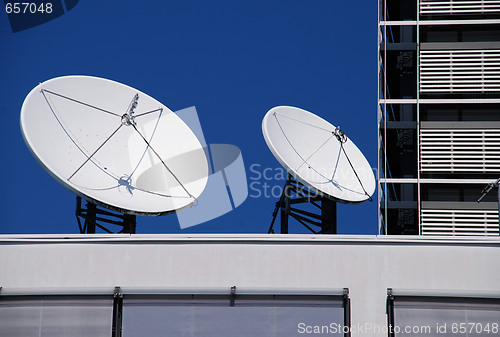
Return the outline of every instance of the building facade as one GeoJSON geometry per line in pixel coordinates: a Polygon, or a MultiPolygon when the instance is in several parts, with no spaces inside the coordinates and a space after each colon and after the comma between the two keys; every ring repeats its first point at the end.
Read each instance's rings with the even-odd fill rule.
{"type": "Polygon", "coordinates": [[[94,234],[90,235],[0,235],[0,337],[71,336],[102,337],[185,336],[341,336],[345,337],[454,336],[500,336],[499,254],[500,238],[465,238],[409,236],[279,235],[234,234],[208,235],[94,234]],[[459,333],[465,327],[473,333],[459,333]]]}
{"type": "Polygon", "coordinates": [[[387,234],[440,235],[499,235],[498,213],[496,188],[479,203],[477,201],[485,185],[500,177],[500,0],[380,0],[379,5],[379,78],[378,113],[379,145],[379,232],[387,234]]]}

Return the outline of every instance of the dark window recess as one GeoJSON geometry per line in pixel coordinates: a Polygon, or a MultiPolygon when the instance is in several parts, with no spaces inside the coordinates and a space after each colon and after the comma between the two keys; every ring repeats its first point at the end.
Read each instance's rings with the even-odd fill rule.
{"type": "Polygon", "coordinates": [[[421,178],[438,179],[491,179],[491,181],[495,181],[500,175],[499,173],[491,172],[459,172],[455,173],[435,172],[421,172],[421,178]]]}
{"type": "Polygon", "coordinates": [[[432,105],[422,104],[420,107],[421,120],[424,121],[498,121],[500,114],[500,104],[440,104],[432,105]]]}
{"type": "MultiPolygon", "coordinates": [[[[422,184],[421,189],[421,195],[422,201],[432,201],[455,202],[476,202],[478,198],[479,198],[484,187],[484,184],[422,184]]],[[[482,202],[497,202],[497,193],[488,193],[482,202]]]]}
{"type": "Polygon", "coordinates": [[[401,26],[392,25],[386,26],[387,32],[387,43],[391,44],[410,43],[416,43],[416,26],[401,26]]]}
{"type": "Polygon", "coordinates": [[[414,178],[417,174],[417,157],[416,150],[417,144],[416,129],[387,129],[387,144],[384,144],[386,147],[388,171],[388,178],[414,178]]]}
{"type": "Polygon", "coordinates": [[[387,98],[397,99],[398,98],[416,98],[417,84],[417,73],[416,69],[417,67],[416,52],[409,50],[402,51],[392,50],[387,50],[387,58],[384,63],[384,68],[387,74],[387,98]]]}
{"type": "Polygon", "coordinates": [[[480,99],[489,98],[500,98],[500,92],[472,92],[474,91],[469,92],[465,92],[447,93],[421,93],[419,97],[426,99],[455,99],[459,98],[464,99],[469,99],[482,98],[480,99]]]}
{"type": "MultiPolygon", "coordinates": [[[[417,209],[409,208],[390,208],[387,210],[387,214],[388,220],[386,221],[387,227],[387,234],[392,235],[418,235],[418,214],[417,209]]],[[[384,209],[382,211],[385,216],[384,209]]]]}
{"type": "Polygon", "coordinates": [[[418,224],[417,201],[417,188],[416,184],[404,183],[405,184],[387,183],[387,219],[385,219],[385,203],[381,203],[381,209],[383,216],[383,220],[387,227],[387,234],[396,235],[418,235],[418,224]]]}
{"type": "MultiPolygon", "coordinates": [[[[387,120],[390,122],[416,122],[416,104],[386,104],[387,114],[387,120]]],[[[416,128],[416,123],[415,126],[416,128]]]]}
{"type": "Polygon", "coordinates": [[[500,41],[500,25],[486,25],[481,25],[422,25],[420,32],[420,42],[487,42],[500,41]]]}
{"type": "Polygon", "coordinates": [[[417,7],[416,0],[385,0],[384,4],[386,9],[386,21],[400,21],[417,20],[417,7]]]}
{"type": "Polygon", "coordinates": [[[458,20],[471,20],[478,19],[483,20],[500,19],[500,13],[496,12],[484,12],[482,13],[469,13],[465,14],[461,13],[457,13],[449,14],[451,13],[441,14],[429,14],[421,15],[420,18],[422,21],[429,20],[451,20],[449,19],[458,20]]]}
{"type": "Polygon", "coordinates": [[[391,202],[415,202],[416,206],[417,194],[417,185],[409,183],[388,183],[387,189],[388,199],[390,203],[389,207],[395,206],[396,207],[400,207],[400,205],[394,204],[391,202]]]}

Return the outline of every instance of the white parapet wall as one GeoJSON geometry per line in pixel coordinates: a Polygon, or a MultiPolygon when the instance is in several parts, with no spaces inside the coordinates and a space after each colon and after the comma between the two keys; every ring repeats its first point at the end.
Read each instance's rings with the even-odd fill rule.
{"type": "MultiPolygon", "coordinates": [[[[0,235],[0,295],[11,292],[34,293],[68,289],[83,292],[120,286],[123,291],[157,289],[202,293],[209,289],[229,289],[235,285],[238,290],[271,293],[285,290],[304,293],[325,292],[348,288],[351,301],[351,326],[387,326],[386,304],[388,287],[397,292],[409,292],[415,294],[433,294],[441,296],[481,296],[485,294],[500,297],[500,238],[381,236],[303,235],[206,235],[0,235]]],[[[353,331],[352,336],[388,336],[384,331],[353,331]]]]}

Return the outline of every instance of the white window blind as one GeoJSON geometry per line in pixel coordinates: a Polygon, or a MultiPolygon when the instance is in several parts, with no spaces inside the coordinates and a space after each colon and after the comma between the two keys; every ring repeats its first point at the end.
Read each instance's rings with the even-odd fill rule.
{"type": "MultiPolygon", "coordinates": [[[[344,310],[341,296],[248,296],[237,296],[232,307],[228,298],[220,296],[125,296],[123,303],[123,337],[172,336],[234,337],[257,336],[303,336],[305,333],[299,333],[299,324],[326,326],[332,324],[338,324],[343,328],[344,318],[344,310]]],[[[343,332],[333,335],[342,336],[343,332]]]]}
{"type": "Polygon", "coordinates": [[[500,50],[496,49],[489,50],[420,50],[420,92],[425,93],[456,93],[477,92],[481,93],[496,92],[500,92],[500,50]]]}
{"type": "Polygon", "coordinates": [[[497,329],[495,333],[491,330],[494,323],[497,328],[500,321],[500,299],[460,298],[432,297],[420,297],[416,296],[408,297],[402,297],[396,296],[394,299],[394,318],[395,336],[403,336],[407,337],[416,336],[462,336],[466,337],[473,336],[500,336],[500,333],[497,329]],[[466,327],[467,331],[459,333],[455,328],[460,329],[460,323],[466,327]],[[441,328],[441,332],[437,333],[436,328],[444,326],[447,328],[441,328]],[[489,334],[483,329],[490,329],[489,334]]]}
{"type": "Polygon", "coordinates": [[[436,235],[469,236],[493,236],[498,237],[499,233],[498,210],[442,209],[421,209],[421,223],[422,235],[436,235]]]}
{"type": "Polygon", "coordinates": [[[0,337],[101,337],[111,337],[113,301],[112,295],[108,297],[86,296],[0,296],[0,337]]]}
{"type": "Polygon", "coordinates": [[[420,14],[425,15],[472,15],[494,13],[500,13],[500,0],[420,0],[420,14]]]}
{"type": "Polygon", "coordinates": [[[421,129],[420,132],[420,168],[422,172],[500,172],[500,129],[421,129]]]}

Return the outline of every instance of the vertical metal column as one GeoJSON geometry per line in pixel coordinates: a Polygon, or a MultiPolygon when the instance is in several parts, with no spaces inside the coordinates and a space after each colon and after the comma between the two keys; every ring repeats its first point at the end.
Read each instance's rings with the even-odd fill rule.
{"type": "Polygon", "coordinates": [[[499,235],[500,233],[500,185],[497,185],[497,190],[498,206],[498,211],[499,227],[499,235]]]}
{"type": "Polygon", "coordinates": [[[287,180],[284,189],[283,194],[284,192],[284,198],[282,202],[281,209],[280,218],[281,222],[281,226],[280,230],[281,234],[288,234],[288,219],[290,212],[290,208],[291,204],[290,200],[291,194],[289,187],[290,189],[291,174],[287,172],[287,180]]]}
{"type": "MultiPolygon", "coordinates": [[[[383,102],[384,110],[383,108],[384,128],[383,142],[384,146],[384,179],[388,178],[387,171],[387,105],[387,34],[387,2],[388,1],[384,0],[383,10],[384,12],[383,17],[384,23],[383,21],[384,32],[383,36],[384,44],[384,53],[382,62],[383,66],[383,76],[384,80],[383,87],[383,102]]],[[[388,235],[388,196],[387,181],[385,179],[383,185],[384,199],[384,233],[382,234],[388,235]]],[[[380,207],[380,204],[377,206],[380,207]]],[[[379,176],[380,178],[380,171],[379,176]]]]}
{"type": "Polygon", "coordinates": [[[95,234],[96,232],[97,211],[97,206],[93,203],[89,202],[88,201],[86,205],[87,207],[87,216],[85,219],[84,227],[86,228],[86,234],[95,234]]]}
{"type": "Polygon", "coordinates": [[[395,337],[394,324],[394,297],[392,293],[392,288],[388,288],[387,291],[386,310],[388,325],[388,337],[395,337]]]}
{"type": "Polygon", "coordinates": [[[349,295],[349,289],[344,287],[343,292],[343,296],[344,316],[344,337],[351,337],[351,307],[349,295]]]}
{"type": "Polygon", "coordinates": [[[321,234],[337,234],[337,211],[336,202],[330,199],[322,197],[321,202],[321,211],[322,219],[321,221],[322,225],[322,229],[321,234]]]}
{"type": "Polygon", "coordinates": [[[420,0],[417,0],[416,3],[416,37],[417,41],[416,48],[416,59],[417,65],[416,69],[417,73],[416,77],[417,81],[416,90],[416,113],[417,127],[416,131],[417,135],[416,139],[417,143],[416,151],[417,161],[417,207],[418,235],[422,235],[421,202],[421,173],[420,142],[420,76],[420,0]]]}
{"type": "Polygon", "coordinates": [[[123,295],[121,292],[121,288],[119,287],[115,287],[114,293],[113,308],[113,312],[112,333],[112,337],[121,337],[122,335],[122,322],[123,300],[123,295]]]}
{"type": "Polygon", "coordinates": [[[131,234],[135,234],[136,232],[136,216],[134,215],[128,214],[124,214],[123,217],[123,224],[124,222],[123,229],[123,233],[131,234]]]}

